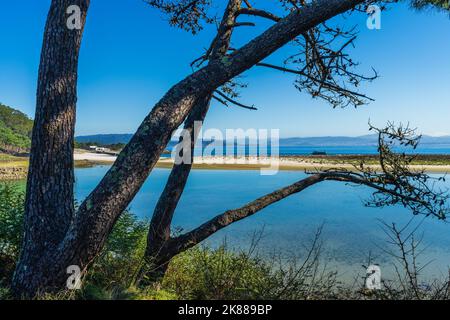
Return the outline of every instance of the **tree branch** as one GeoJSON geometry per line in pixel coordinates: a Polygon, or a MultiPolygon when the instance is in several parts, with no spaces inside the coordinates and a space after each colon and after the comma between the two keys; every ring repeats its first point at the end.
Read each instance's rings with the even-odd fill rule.
{"type": "Polygon", "coordinates": [[[266,63],[259,63],[255,65],[257,66],[270,68],[284,72],[300,75],[306,77],[311,80],[319,83],[324,87],[326,87],[336,91],[341,92],[345,94],[349,94],[357,96],[371,101],[375,101],[374,99],[362,94],[355,91],[349,90],[333,84],[322,79],[316,79],[312,77],[308,74],[299,70],[295,70],[270,64],[266,63]]]}
{"type": "Polygon", "coordinates": [[[251,110],[258,110],[256,107],[252,106],[248,106],[241,103],[229,97],[223,93],[218,90],[216,90],[215,93],[219,94],[222,98],[226,100],[226,101],[222,101],[224,100],[217,98],[219,97],[214,97],[215,99],[224,104],[227,106],[228,106],[227,101],[237,106],[243,108],[251,110]]]}
{"type": "Polygon", "coordinates": [[[238,11],[238,15],[247,15],[256,16],[264,18],[271,20],[275,22],[279,22],[281,19],[281,18],[275,15],[270,12],[263,10],[253,8],[247,7],[249,8],[242,8],[238,11]]]}
{"type": "Polygon", "coordinates": [[[171,252],[175,252],[180,253],[196,245],[218,231],[236,222],[251,216],[265,208],[290,196],[298,193],[318,183],[325,181],[335,181],[359,185],[363,185],[384,193],[387,193],[395,197],[401,198],[405,201],[418,203],[426,206],[427,204],[424,200],[416,198],[400,193],[381,184],[377,184],[376,180],[365,179],[363,175],[358,173],[343,171],[326,171],[312,175],[291,185],[268,194],[253,201],[240,208],[227,211],[217,216],[193,230],[183,235],[171,239],[167,244],[167,249],[171,252]]]}
{"type": "Polygon", "coordinates": [[[229,25],[228,28],[232,28],[246,26],[252,26],[252,27],[256,26],[255,23],[251,22],[237,22],[232,25],[229,25]]]}

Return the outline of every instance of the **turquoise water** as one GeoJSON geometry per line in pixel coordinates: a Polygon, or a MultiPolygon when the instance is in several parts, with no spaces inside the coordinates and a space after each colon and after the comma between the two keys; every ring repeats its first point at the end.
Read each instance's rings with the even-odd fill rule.
{"type": "MultiPolygon", "coordinates": [[[[310,155],[316,151],[320,151],[325,152],[329,155],[369,155],[378,154],[377,145],[371,146],[280,146],[278,151],[280,155],[286,156],[305,155],[310,155]]],[[[419,145],[416,150],[411,150],[411,148],[396,148],[397,152],[402,152],[418,154],[435,155],[446,155],[450,154],[450,145],[442,144],[429,144],[425,145],[419,145]]],[[[202,152],[197,148],[194,152],[195,156],[201,156],[202,152]]],[[[243,150],[238,151],[233,150],[239,154],[244,154],[243,150]]],[[[270,155],[271,153],[270,147],[266,154],[270,155]]],[[[170,157],[170,154],[164,154],[163,157],[170,157]]],[[[221,151],[226,154],[227,149],[225,148],[221,151]]],[[[249,153],[248,146],[245,153],[249,153]]],[[[168,146],[169,151],[173,149],[168,146]]],[[[251,155],[255,155],[253,152],[251,155]]]]}
{"type": "MultiPolygon", "coordinates": [[[[408,210],[398,207],[377,209],[364,207],[363,200],[368,198],[371,191],[367,188],[350,186],[336,182],[326,182],[315,186],[271,206],[251,217],[243,220],[219,232],[209,239],[208,243],[213,246],[223,242],[225,238],[231,248],[248,248],[254,232],[263,231],[263,236],[258,246],[264,253],[279,252],[287,256],[300,255],[318,227],[324,225],[323,239],[327,257],[348,274],[353,274],[352,268],[359,268],[366,263],[369,252],[376,263],[390,265],[390,258],[380,248],[387,249],[387,238],[381,229],[380,219],[388,223],[394,222],[400,227],[408,223],[412,216],[408,210]]],[[[258,197],[299,180],[306,175],[302,172],[281,172],[274,176],[260,176],[259,171],[205,170],[196,170],[192,173],[174,218],[174,225],[187,231],[228,209],[237,208],[258,197]]],[[[422,258],[424,262],[433,261],[427,271],[430,275],[445,274],[447,265],[450,265],[450,224],[430,218],[415,217],[412,226],[420,224],[418,232],[424,234],[424,246],[427,247],[422,258]]],[[[139,217],[149,219],[160,193],[163,188],[169,173],[167,169],[155,169],[130,206],[130,210],[139,217]]],[[[76,196],[80,200],[87,196],[107,171],[107,165],[92,168],[76,170],[76,196]]]]}
{"type": "MultiPolygon", "coordinates": [[[[288,146],[280,146],[280,155],[309,155],[315,151],[321,151],[325,152],[330,155],[365,155],[378,154],[377,146],[288,146]]],[[[413,153],[422,154],[432,155],[441,154],[450,154],[450,145],[419,145],[417,149],[413,151],[413,153]]],[[[396,152],[401,152],[412,153],[411,149],[405,148],[399,148],[396,152]]]]}

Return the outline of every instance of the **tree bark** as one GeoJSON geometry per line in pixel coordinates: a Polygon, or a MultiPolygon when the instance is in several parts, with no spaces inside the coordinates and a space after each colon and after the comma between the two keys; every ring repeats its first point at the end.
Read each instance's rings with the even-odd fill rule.
{"type": "Polygon", "coordinates": [[[53,0],[50,7],[45,28],[38,78],[36,108],[32,139],[26,198],[24,228],[25,232],[21,256],[15,273],[13,289],[17,292],[26,292],[28,278],[34,275],[37,262],[45,253],[54,250],[64,237],[73,218],[74,208],[73,186],[74,182],[73,157],[75,120],[77,93],[77,75],[79,51],[86,17],[89,4],[89,0],[70,0],[59,1],[53,0]],[[67,21],[69,17],[67,10],[72,5],[77,5],[81,11],[81,30],[70,30],[67,26],[67,21]]]}
{"type": "MultiPolygon", "coordinates": [[[[172,257],[166,250],[165,244],[171,239],[171,225],[174,213],[185,187],[192,168],[193,156],[197,137],[195,136],[194,127],[195,123],[199,122],[203,123],[209,108],[212,97],[212,93],[199,101],[199,102],[192,110],[185,123],[184,130],[191,136],[190,163],[175,164],[173,168],[163,191],[154,210],[147,239],[147,245],[144,258],[144,262],[137,280],[139,285],[145,285],[160,280],[164,275],[167,269],[167,266],[172,257]]],[[[237,14],[241,7],[242,0],[230,0],[225,11],[216,36],[210,47],[211,54],[208,60],[215,61],[225,56],[230,46],[231,39],[238,14],[237,14]]]]}
{"type": "MultiPolygon", "coordinates": [[[[16,274],[13,290],[32,297],[41,290],[45,292],[64,289],[67,277],[66,268],[71,265],[77,265],[84,271],[100,252],[115,222],[134,197],[150,173],[170,139],[173,132],[180,126],[194,106],[206,96],[225,83],[253,66],[299,35],[317,25],[364,2],[364,0],[318,0],[294,12],[240,49],[231,55],[210,63],[205,67],[194,73],[170,89],[144,120],[129,143],[120,154],[116,161],[96,188],[81,205],[77,213],[73,218],[65,236],[56,249],[41,253],[40,261],[33,261],[33,272],[28,272],[27,265],[23,264],[16,274]]],[[[52,182],[58,185],[60,181],[51,176],[52,182]]],[[[27,225],[27,228],[34,228],[34,225],[27,225]]],[[[43,247],[47,245],[38,240],[43,247]]]]}
{"type": "MultiPolygon", "coordinates": [[[[171,225],[174,213],[185,187],[192,167],[193,159],[193,154],[196,138],[191,138],[191,159],[190,163],[182,163],[174,166],[171,171],[168,180],[155,208],[149,228],[143,266],[136,282],[140,285],[146,285],[159,279],[164,275],[167,268],[167,263],[172,257],[166,256],[165,249],[165,243],[171,238],[171,225]]],[[[201,101],[196,106],[186,121],[184,128],[191,137],[195,136],[194,127],[196,121],[203,121],[210,106],[211,96],[207,96],[201,101]]]]}

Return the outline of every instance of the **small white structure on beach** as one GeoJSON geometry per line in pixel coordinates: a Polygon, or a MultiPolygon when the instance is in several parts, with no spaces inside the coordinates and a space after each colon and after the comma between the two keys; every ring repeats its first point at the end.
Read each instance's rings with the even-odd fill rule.
{"type": "Polygon", "coordinates": [[[112,151],[108,148],[95,146],[89,146],[89,149],[96,152],[101,153],[110,152],[112,151]]]}

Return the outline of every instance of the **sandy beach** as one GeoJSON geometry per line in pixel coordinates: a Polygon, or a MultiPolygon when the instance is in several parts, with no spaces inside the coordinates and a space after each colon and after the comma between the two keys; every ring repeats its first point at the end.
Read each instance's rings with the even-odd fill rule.
{"type": "MultiPolygon", "coordinates": [[[[362,159],[366,160],[366,167],[376,170],[380,170],[379,164],[377,166],[376,156],[354,155],[338,155],[336,156],[325,156],[321,157],[307,156],[281,156],[280,158],[260,157],[195,157],[194,160],[193,168],[199,170],[261,170],[262,174],[272,175],[279,171],[306,171],[311,172],[332,169],[356,170],[354,166],[362,159]]],[[[6,160],[0,161],[0,180],[18,180],[26,178],[28,170],[28,158],[24,157],[10,157],[6,160]]],[[[74,154],[75,166],[78,168],[87,168],[99,165],[111,165],[115,161],[117,157],[109,154],[95,153],[77,149],[74,154]]],[[[416,171],[424,170],[429,173],[445,174],[450,173],[450,156],[446,155],[433,156],[428,160],[426,155],[422,160],[410,166],[411,170],[416,171]]],[[[173,167],[174,163],[173,159],[169,158],[160,158],[156,165],[157,168],[164,168],[169,169],[173,167]]]]}
{"type": "Polygon", "coordinates": [[[76,151],[74,155],[74,160],[77,161],[86,161],[101,162],[112,163],[115,161],[117,157],[112,155],[96,153],[84,152],[80,152],[76,151]]]}
{"type": "MultiPolygon", "coordinates": [[[[338,168],[350,170],[354,169],[354,165],[343,161],[329,160],[325,158],[319,159],[307,157],[295,156],[284,156],[279,158],[261,157],[195,157],[193,167],[195,169],[242,170],[258,170],[271,168],[281,170],[304,171],[324,170],[334,168],[338,168]]],[[[85,152],[80,153],[76,152],[74,156],[75,161],[82,165],[110,164],[117,160],[115,156],[104,154],[85,152]]],[[[423,170],[434,173],[450,173],[450,165],[433,165],[428,164],[424,165],[411,165],[411,170],[423,170]]],[[[175,162],[170,158],[161,158],[156,165],[160,168],[171,168],[175,162]]],[[[379,169],[378,165],[372,164],[366,166],[375,170],[379,169]]]]}

